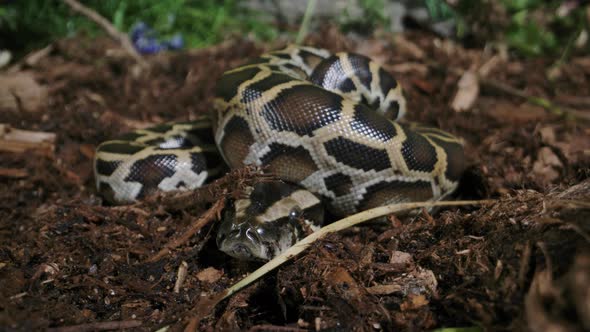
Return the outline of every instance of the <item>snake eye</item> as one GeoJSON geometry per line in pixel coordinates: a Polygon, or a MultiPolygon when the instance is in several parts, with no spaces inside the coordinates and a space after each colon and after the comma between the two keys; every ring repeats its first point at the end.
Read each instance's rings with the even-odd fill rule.
{"type": "Polygon", "coordinates": [[[300,218],[302,214],[302,210],[301,209],[299,206],[294,206],[289,213],[289,219],[293,220],[298,219],[300,218]]]}

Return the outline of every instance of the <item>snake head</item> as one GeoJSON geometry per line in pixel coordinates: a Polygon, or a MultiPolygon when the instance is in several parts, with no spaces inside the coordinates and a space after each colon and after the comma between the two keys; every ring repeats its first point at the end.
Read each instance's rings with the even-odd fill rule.
{"type": "Polygon", "coordinates": [[[237,200],[226,209],[217,236],[217,244],[220,250],[235,258],[247,260],[269,260],[286,250],[309,233],[318,229],[323,222],[324,211],[320,200],[309,191],[301,189],[297,186],[280,181],[258,183],[247,193],[247,197],[237,200]]]}

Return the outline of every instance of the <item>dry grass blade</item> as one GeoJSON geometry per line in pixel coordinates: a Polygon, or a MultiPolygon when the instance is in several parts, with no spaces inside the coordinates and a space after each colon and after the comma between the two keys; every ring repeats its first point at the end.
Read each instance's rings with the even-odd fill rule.
{"type": "Polygon", "coordinates": [[[318,231],[310,235],[298,242],[282,254],[276,257],[231,287],[220,293],[214,294],[209,297],[202,298],[195,307],[196,314],[189,319],[185,331],[193,331],[201,319],[209,315],[218,303],[232,295],[262,277],[266,274],[288,261],[302,252],[315,242],[327,235],[362,223],[379,217],[406,210],[428,207],[441,206],[479,205],[494,202],[494,200],[470,200],[468,201],[450,201],[428,202],[401,203],[384,206],[364,211],[342,219],[322,228],[318,231]]]}
{"type": "Polygon", "coordinates": [[[159,260],[168,254],[172,250],[189,241],[191,237],[195,234],[206,225],[213,220],[218,216],[225,205],[225,198],[220,198],[215,204],[198,219],[193,223],[184,231],[182,235],[177,238],[173,239],[166,244],[159,252],[146,260],[146,262],[155,262],[159,260]]]}
{"type": "Polygon", "coordinates": [[[126,34],[119,32],[110,22],[93,10],[83,5],[75,0],[62,0],[75,11],[87,17],[98,25],[107,32],[109,36],[118,41],[126,52],[144,69],[148,69],[149,65],[136,50],[126,34]]]}
{"type": "Polygon", "coordinates": [[[319,231],[315,232],[298,242],[282,254],[276,257],[228,289],[223,297],[226,298],[258,279],[302,252],[315,242],[328,234],[336,232],[382,216],[402,211],[425,207],[444,206],[478,205],[493,202],[493,200],[481,200],[477,201],[450,201],[405,203],[388,205],[364,211],[342,219],[320,229],[319,231]]]}

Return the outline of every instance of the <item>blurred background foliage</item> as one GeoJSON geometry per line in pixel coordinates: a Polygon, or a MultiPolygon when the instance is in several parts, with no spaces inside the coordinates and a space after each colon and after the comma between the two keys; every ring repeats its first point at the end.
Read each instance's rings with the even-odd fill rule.
{"type": "MultiPolygon", "coordinates": [[[[80,2],[110,20],[119,31],[129,31],[137,22],[144,22],[164,37],[178,33],[182,34],[186,45],[191,48],[207,46],[223,40],[224,36],[234,33],[246,33],[263,40],[267,40],[276,36],[278,31],[271,25],[264,22],[264,14],[242,8],[239,0],[100,0],[88,0],[80,2]]],[[[92,36],[104,33],[95,24],[83,16],[73,13],[66,4],[58,0],[26,0],[4,1],[0,0],[0,24],[1,36],[10,46],[18,48],[31,46],[36,47],[46,45],[49,41],[79,33],[83,33],[92,36]]]]}
{"type": "MultiPolygon", "coordinates": [[[[588,50],[588,37],[590,10],[588,0],[437,0],[407,1],[399,0],[404,3],[419,3],[428,11],[431,21],[451,21],[453,25],[452,36],[475,46],[482,46],[492,42],[506,45],[513,52],[524,56],[553,55],[562,57],[575,45],[580,49],[588,50]]],[[[271,40],[283,33],[295,34],[269,14],[244,5],[246,0],[86,0],[80,2],[95,10],[109,20],[121,31],[130,31],[135,24],[142,21],[164,38],[180,34],[183,38],[184,46],[189,48],[202,47],[220,42],[229,35],[247,35],[262,41],[271,40]]],[[[73,13],[64,2],[56,0],[0,0],[0,47],[22,52],[45,45],[52,40],[76,34],[95,35],[103,33],[94,23],[79,15],[73,13]]],[[[330,19],[345,31],[368,33],[377,29],[389,30],[391,17],[385,9],[392,0],[356,0],[356,7],[362,11],[362,15],[350,15],[347,8],[330,19]]]]}

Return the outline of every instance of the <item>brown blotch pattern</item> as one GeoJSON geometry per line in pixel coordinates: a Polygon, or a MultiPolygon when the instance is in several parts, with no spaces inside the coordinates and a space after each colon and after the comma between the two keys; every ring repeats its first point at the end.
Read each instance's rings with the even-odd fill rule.
{"type": "Polygon", "coordinates": [[[366,188],[366,192],[359,204],[358,209],[363,210],[394,203],[418,201],[425,201],[432,198],[433,195],[430,183],[425,181],[412,182],[398,181],[385,181],[377,183],[366,188]]]}
{"type": "Polygon", "coordinates": [[[337,121],[341,118],[341,109],[342,97],[336,94],[312,85],[303,85],[289,88],[280,92],[277,97],[267,103],[263,106],[262,115],[272,129],[280,131],[289,131],[297,133],[299,135],[313,135],[313,131],[320,128],[337,121]]]}
{"type": "Polygon", "coordinates": [[[409,169],[413,171],[432,172],[435,168],[437,160],[436,150],[424,136],[408,128],[403,128],[407,137],[402,144],[401,152],[405,162],[409,169]]]}
{"type": "Polygon", "coordinates": [[[141,198],[155,191],[161,181],[175,174],[178,161],[176,155],[170,154],[158,154],[149,156],[143,159],[138,160],[131,166],[129,175],[123,180],[130,182],[140,182],[143,186],[137,198],[141,198]]]}
{"type": "Polygon", "coordinates": [[[395,127],[390,121],[362,104],[355,105],[354,120],[350,123],[352,130],[366,137],[379,140],[384,142],[389,140],[397,135],[395,127]]]}
{"type": "Polygon", "coordinates": [[[338,137],[323,144],[327,152],[327,153],[336,159],[336,161],[348,166],[366,171],[372,170],[381,171],[391,167],[387,152],[385,150],[373,148],[347,139],[342,137],[338,137]]]}
{"type": "Polygon", "coordinates": [[[273,174],[286,181],[297,182],[302,181],[310,175],[318,170],[318,168],[311,156],[310,152],[303,147],[302,146],[294,147],[278,143],[273,143],[269,145],[270,151],[265,155],[261,159],[262,164],[268,166],[267,169],[273,174]]]}
{"type": "Polygon", "coordinates": [[[247,156],[250,147],[254,142],[254,138],[251,133],[248,124],[245,119],[235,115],[227,124],[224,129],[224,134],[220,143],[220,147],[224,154],[226,160],[230,167],[234,168],[242,166],[243,160],[247,156]]]}

